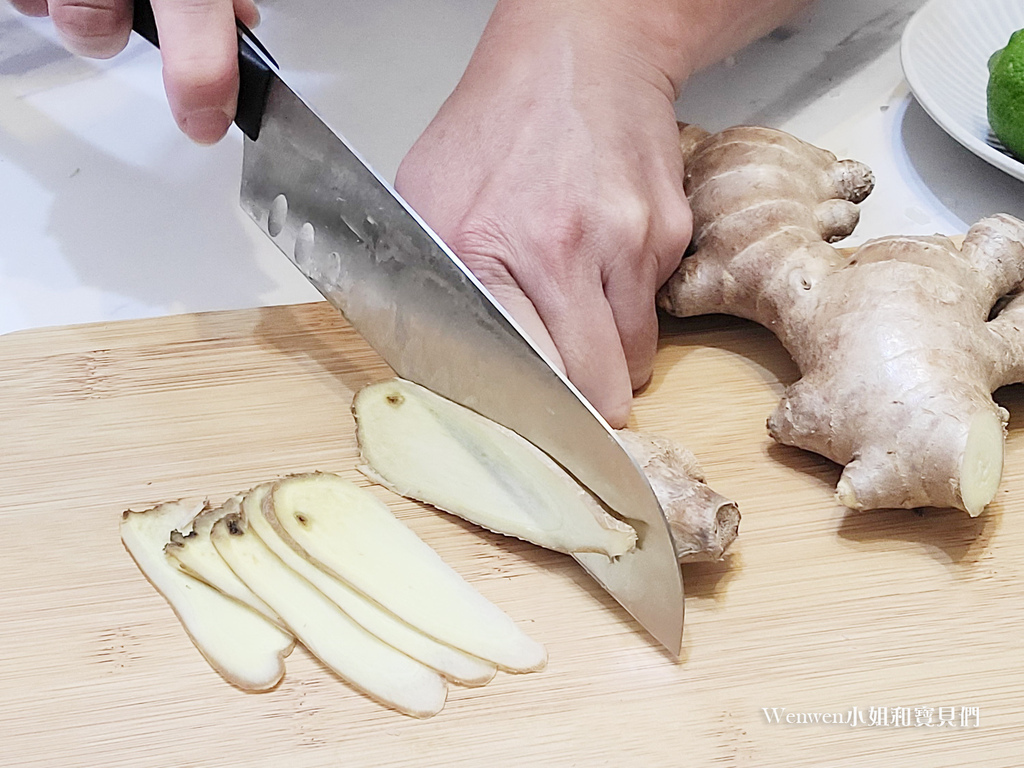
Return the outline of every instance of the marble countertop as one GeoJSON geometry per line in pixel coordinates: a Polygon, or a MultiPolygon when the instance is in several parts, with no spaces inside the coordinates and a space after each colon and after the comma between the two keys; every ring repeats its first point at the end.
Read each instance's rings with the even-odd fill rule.
{"type": "MultiPolygon", "coordinates": [[[[320,297],[237,206],[241,143],[237,130],[215,148],[196,147],[177,132],[162,94],[158,52],[136,38],[121,56],[105,62],[74,58],[59,46],[47,20],[27,19],[0,3],[0,210],[5,226],[0,248],[0,334],[27,328],[310,301],[320,297]]],[[[965,150],[931,121],[910,93],[900,69],[898,43],[903,26],[924,0],[822,0],[797,20],[690,82],[676,107],[680,119],[717,129],[744,122],[780,127],[838,154],[867,162],[876,172],[877,189],[863,206],[861,224],[850,243],[889,233],[961,233],[979,217],[1001,211],[1024,217],[1024,186],[965,150]]],[[[494,0],[392,0],[382,3],[335,0],[329,7],[315,0],[264,0],[259,35],[281,64],[286,77],[387,179],[457,81],[486,22],[494,0]]]]}

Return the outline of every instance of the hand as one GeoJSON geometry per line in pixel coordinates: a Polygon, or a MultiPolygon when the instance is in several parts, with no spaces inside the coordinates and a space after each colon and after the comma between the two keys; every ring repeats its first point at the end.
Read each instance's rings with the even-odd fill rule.
{"type": "MultiPolygon", "coordinates": [[[[259,14],[252,0],[153,0],[152,4],[160,37],[165,87],[172,113],[183,132],[200,144],[213,144],[224,135],[235,115],[238,87],[236,17],[249,27],[258,24],[259,14]]],[[[50,16],[63,43],[69,51],[92,58],[109,58],[121,51],[128,41],[132,23],[132,0],[11,0],[16,9],[30,16],[50,16]]]]}
{"type": "Polygon", "coordinates": [[[459,85],[399,167],[396,188],[452,248],[538,344],[615,428],[626,424],[634,389],[644,385],[651,375],[658,334],[655,293],[676,268],[690,238],[691,218],[682,187],[683,168],[673,107],[674,89],[667,76],[641,58],[638,48],[604,26],[588,24],[586,12],[559,24],[545,18],[532,25],[502,14],[500,5],[459,85]]]}

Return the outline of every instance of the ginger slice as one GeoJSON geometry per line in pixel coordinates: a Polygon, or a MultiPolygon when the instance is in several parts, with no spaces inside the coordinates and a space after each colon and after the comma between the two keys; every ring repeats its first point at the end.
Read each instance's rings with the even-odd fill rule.
{"type": "Polygon", "coordinates": [[[615,557],[634,549],[637,534],[630,526],[611,516],[585,488],[541,450],[514,432],[470,410],[407,380],[393,379],[363,387],[353,401],[363,474],[403,496],[424,502],[495,532],[511,536],[563,553],[590,552],[615,557]]]}
{"type": "Polygon", "coordinates": [[[190,530],[186,533],[176,530],[170,533],[170,542],[164,546],[165,555],[172,559],[181,570],[254,610],[284,629],[281,618],[245,585],[230,568],[216,550],[210,538],[210,532],[216,521],[227,514],[241,511],[241,496],[235,496],[228,499],[221,507],[204,509],[190,522],[190,530]]]}
{"type": "Polygon", "coordinates": [[[214,546],[238,577],[278,614],[305,647],[341,678],[370,697],[405,714],[422,718],[431,717],[443,708],[447,694],[447,684],[440,674],[388,645],[364,629],[270,550],[241,515],[233,514],[221,518],[212,528],[211,537],[214,546]]]}
{"type": "Polygon", "coordinates": [[[122,542],[144,575],[170,604],[188,635],[207,661],[225,680],[246,691],[263,691],[274,687],[285,674],[284,659],[294,647],[294,638],[251,609],[180,570],[165,556],[163,549],[172,531],[185,529],[202,506],[175,500],[141,512],[126,511],[119,526],[122,542]]]}
{"type": "Polygon", "coordinates": [[[282,562],[305,579],[349,616],[355,622],[387,644],[439,672],[451,681],[467,686],[482,686],[496,675],[496,665],[473,656],[436,640],[404,622],[340,580],[318,568],[291,547],[278,533],[264,515],[263,506],[273,484],[266,482],[245,494],[241,507],[249,527],[282,562]]]}
{"type": "MultiPolygon", "coordinates": [[[[413,383],[398,378],[365,386],[355,397],[352,408],[357,422],[357,439],[364,463],[360,468],[365,475],[402,496],[422,501],[495,532],[519,538],[549,549],[566,553],[598,552],[614,558],[634,548],[637,536],[631,527],[612,516],[600,502],[557,463],[530,442],[501,425],[413,383]]],[[[618,437],[651,482],[668,519],[680,562],[720,559],[737,534],[739,515],[737,506],[709,488],[691,453],[663,438],[621,430],[618,437]]]]}
{"type": "Polygon", "coordinates": [[[514,672],[537,671],[546,665],[546,649],[525,634],[506,614],[479,593],[441,559],[438,554],[393,515],[387,505],[362,488],[335,475],[316,473],[289,477],[275,484],[265,502],[266,515],[285,540],[320,568],[348,584],[411,625],[435,639],[514,672]]]}

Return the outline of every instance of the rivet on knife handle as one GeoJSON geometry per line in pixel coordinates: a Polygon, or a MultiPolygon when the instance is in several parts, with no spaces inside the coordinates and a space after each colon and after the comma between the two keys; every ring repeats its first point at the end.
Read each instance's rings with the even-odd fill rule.
{"type": "MultiPolygon", "coordinates": [[[[272,72],[266,61],[276,64],[265,48],[246,26],[236,20],[238,30],[239,86],[238,104],[234,122],[252,141],[258,138],[272,72]]],[[[133,21],[133,30],[159,49],[159,37],[156,23],[150,0],[134,0],[133,21]]]]}

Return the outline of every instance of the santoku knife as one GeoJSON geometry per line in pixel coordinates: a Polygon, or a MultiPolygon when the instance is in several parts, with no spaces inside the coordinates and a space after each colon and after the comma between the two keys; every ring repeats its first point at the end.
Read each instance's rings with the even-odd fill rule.
{"type": "MultiPolygon", "coordinates": [[[[241,206],[265,233],[398,374],[505,425],[548,453],[638,532],[638,546],[633,552],[612,560],[600,554],[576,554],[576,559],[649,633],[676,656],[681,650],[684,604],[682,579],[667,522],[646,478],[593,407],[547,359],[457,257],[383,179],[284,82],[272,57],[247,28],[238,24],[240,89],[236,123],[244,135],[241,206]]],[[[135,0],[134,30],[158,46],[157,30],[148,1],[135,0]]]]}

